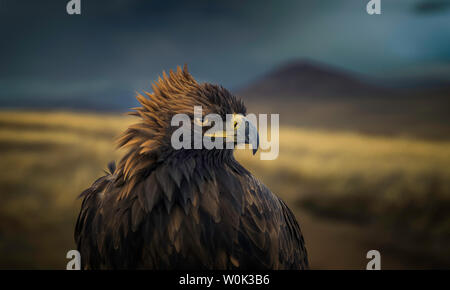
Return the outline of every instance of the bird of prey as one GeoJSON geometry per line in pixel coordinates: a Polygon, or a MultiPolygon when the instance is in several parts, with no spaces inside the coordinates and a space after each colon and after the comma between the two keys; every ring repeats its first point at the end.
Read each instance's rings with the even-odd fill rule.
{"type": "MultiPolygon", "coordinates": [[[[303,237],[295,217],[283,201],[274,194],[238,162],[233,155],[233,149],[200,149],[188,148],[174,149],[171,145],[171,135],[177,127],[171,126],[171,119],[176,114],[192,115],[194,106],[201,106],[205,112],[224,116],[229,113],[238,116],[235,127],[245,121],[246,109],[242,101],[221,86],[198,82],[190,75],[186,66],[160,78],[153,85],[153,93],[138,94],[137,98],[141,106],[134,109],[131,114],[139,117],[139,122],[129,127],[118,140],[118,145],[127,150],[118,164],[110,163],[108,173],[97,180],[79,196],[84,198],[74,231],[83,269],[167,269],[188,270],[231,269],[261,270],[274,269],[308,269],[307,254],[303,237]]],[[[250,134],[256,127],[248,125],[244,134],[250,134]]]]}

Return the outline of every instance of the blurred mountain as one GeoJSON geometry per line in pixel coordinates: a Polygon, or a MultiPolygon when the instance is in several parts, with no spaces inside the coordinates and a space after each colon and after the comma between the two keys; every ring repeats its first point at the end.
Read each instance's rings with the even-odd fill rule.
{"type": "Polygon", "coordinates": [[[450,96],[450,82],[446,81],[438,80],[432,78],[408,79],[387,82],[386,80],[374,79],[353,73],[321,63],[307,60],[287,62],[286,63],[264,75],[246,87],[237,90],[238,94],[248,99],[257,98],[262,98],[281,97],[284,99],[309,99],[307,98],[334,99],[339,98],[343,99],[360,98],[379,98],[395,96],[399,97],[408,95],[421,96],[431,93],[434,95],[445,95],[450,96]]]}
{"type": "Polygon", "coordinates": [[[280,124],[307,127],[331,130],[341,130],[381,135],[403,135],[423,138],[442,139],[450,139],[450,84],[443,82],[425,79],[417,80],[406,80],[395,82],[383,82],[351,73],[319,63],[308,61],[294,61],[286,64],[268,73],[247,86],[235,91],[245,100],[250,112],[259,113],[276,113],[280,115],[280,124]]]}
{"type": "Polygon", "coordinates": [[[283,65],[262,77],[247,87],[238,91],[240,95],[250,98],[260,97],[283,96],[283,98],[308,98],[312,97],[329,98],[342,97],[340,98],[358,97],[379,96],[388,90],[369,82],[350,73],[321,63],[310,61],[295,61],[283,65]]]}

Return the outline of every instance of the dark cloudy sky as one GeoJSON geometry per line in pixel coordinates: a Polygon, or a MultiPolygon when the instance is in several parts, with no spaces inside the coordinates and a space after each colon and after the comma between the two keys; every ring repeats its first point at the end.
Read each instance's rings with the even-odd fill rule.
{"type": "Polygon", "coordinates": [[[450,81],[450,0],[382,0],[382,16],[369,16],[364,9],[368,0],[312,0],[304,1],[224,0],[194,1],[82,0],[82,16],[70,16],[65,13],[66,0],[0,0],[0,100],[24,100],[44,98],[57,101],[62,98],[97,97],[114,94],[111,98],[118,98],[122,94],[134,95],[134,91],[150,88],[150,82],[164,69],[174,68],[180,64],[188,63],[191,71],[198,80],[219,83],[231,88],[240,87],[282,63],[295,59],[312,59],[366,75],[390,79],[415,78],[442,78],[450,81]]]}

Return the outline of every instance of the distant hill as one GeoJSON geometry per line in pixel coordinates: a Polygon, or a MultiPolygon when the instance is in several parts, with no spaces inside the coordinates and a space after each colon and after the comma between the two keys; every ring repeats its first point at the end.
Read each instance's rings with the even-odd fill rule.
{"type": "Polygon", "coordinates": [[[270,72],[247,87],[238,91],[242,95],[248,98],[261,97],[261,96],[270,97],[276,95],[285,98],[296,98],[294,99],[315,97],[326,98],[333,98],[338,97],[343,98],[356,97],[379,96],[389,90],[365,81],[350,73],[324,64],[310,61],[295,61],[283,65],[270,72]]]}
{"type": "Polygon", "coordinates": [[[280,124],[317,128],[329,130],[339,130],[358,131],[364,133],[383,135],[403,135],[427,138],[450,139],[450,85],[443,83],[426,81],[418,82],[408,80],[398,84],[381,85],[377,81],[316,62],[306,61],[293,61],[277,68],[256,80],[246,87],[235,92],[246,100],[249,111],[257,113],[280,113],[280,124]]]}

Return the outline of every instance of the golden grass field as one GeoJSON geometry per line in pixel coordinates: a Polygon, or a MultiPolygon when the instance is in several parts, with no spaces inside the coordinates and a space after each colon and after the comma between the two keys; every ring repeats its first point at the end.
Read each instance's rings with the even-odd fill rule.
{"type": "MultiPolygon", "coordinates": [[[[297,213],[307,213],[314,217],[304,234],[312,249],[311,258],[313,268],[330,268],[325,259],[321,258],[318,246],[327,247],[337,244],[337,239],[317,242],[308,239],[308,234],[314,237],[315,220],[341,221],[362,228],[373,227],[380,236],[391,236],[389,249],[420,257],[427,265],[450,266],[450,251],[447,246],[450,241],[450,141],[429,141],[400,138],[369,136],[348,132],[331,132],[290,127],[281,127],[280,132],[280,153],[278,159],[271,161],[263,161],[245,151],[237,152],[237,158],[277,194],[288,202],[289,206],[297,213]]],[[[118,159],[123,152],[115,150],[114,138],[133,121],[133,117],[119,115],[60,112],[37,112],[1,111],[0,119],[0,268],[65,268],[65,253],[74,247],[73,230],[80,203],[75,197],[101,175],[109,161],[118,159]]]]}

